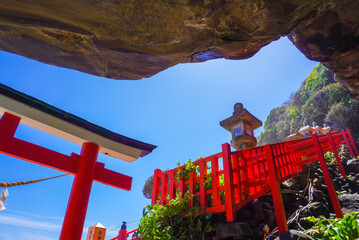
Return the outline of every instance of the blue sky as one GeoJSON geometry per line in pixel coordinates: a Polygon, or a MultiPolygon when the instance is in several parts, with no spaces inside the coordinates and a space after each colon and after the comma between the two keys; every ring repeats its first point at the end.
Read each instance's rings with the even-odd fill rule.
{"type": "MultiPolygon", "coordinates": [[[[133,177],[132,191],[128,192],[97,183],[93,185],[85,224],[86,228],[100,221],[109,230],[118,226],[125,220],[130,223],[128,229],[135,228],[142,214],[143,207],[151,202],[142,196],[142,188],[146,180],[156,168],[165,169],[174,168],[178,161],[185,162],[190,158],[204,157],[221,151],[221,143],[230,142],[230,133],[220,127],[219,122],[232,114],[233,106],[236,102],[242,102],[249,111],[264,122],[270,111],[288,99],[290,94],[298,89],[301,83],[318,63],[308,60],[292,44],[287,38],[282,38],[264,48],[252,58],[240,61],[222,60],[214,60],[203,63],[187,64],[180,64],[164,71],[150,78],[136,81],[118,81],[94,76],[41,63],[5,52],[0,52],[0,82],[109,129],[129,137],[159,146],[151,154],[132,163],[125,162],[100,154],[98,161],[105,163],[107,168],[133,177]]],[[[5,240],[26,239],[49,240],[58,239],[74,176],[66,176],[60,178],[29,185],[9,188],[9,196],[5,210],[0,212],[0,239],[5,240]]],[[[20,181],[48,177],[61,174],[60,172],[0,154],[0,182],[20,181]]],[[[80,152],[80,146],[20,124],[15,137],[67,154],[80,152]]],[[[106,239],[116,236],[118,228],[108,233],[106,239]]],[[[254,132],[259,135],[261,128],[254,132]]],[[[82,237],[86,238],[87,228],[82,237]]]]}

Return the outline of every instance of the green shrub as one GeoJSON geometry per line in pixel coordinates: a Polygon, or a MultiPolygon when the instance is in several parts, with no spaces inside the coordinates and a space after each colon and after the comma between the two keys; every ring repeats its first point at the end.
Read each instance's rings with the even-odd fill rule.
{"type": "Polygon", "coordinates": [[[143,240],[185,240],[204,239],[206,233],[214,231],[214,227],[211,223],[211,214],[205,215],[198,205],[189,208],[189,203],[193,198],[194,196],[186,197],[181,200],[176,199],[169,202],[169,204],[162,206],[157,203],[152,206],[150,205],[145,207],[138,231],[143,240]]]}
{"type": "Polygon", "coordinates": [[[356,212],[345,215],[343,219],[324,219],[319,221],[311,230],[307,231],[314,239],[335,240],[352,240],[359,239],[359,230],[358,226],[359,218],[359,212],[356,212]]]}
{"type": "Polygon", "coordinates": [[[333,152],[326,152],[324,155],[324,157],[327,163],[328,162],[329,163],[335,161],[335,157],[333,152]]]}

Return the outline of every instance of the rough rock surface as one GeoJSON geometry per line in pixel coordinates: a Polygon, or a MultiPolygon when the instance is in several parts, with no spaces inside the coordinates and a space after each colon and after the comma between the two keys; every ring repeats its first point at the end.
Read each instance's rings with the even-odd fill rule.
{"type": "Polygon", "coordinates": [[[316,15],[315,19],[311,18],[302,21],[289,35],[289,37],[300,51],[304,53],[306,57],[312,60],[319,61],[334,72],[336,81],[339,81],[348,86],[355,93],[359,93],[359,5],[359,1],[355,0],[343,0],[339,1],[325,1],[317,7],[313,13],[316,15]]]}
{"type": "Polygon", "coordinates": [[[338,198],[342,207],[344,213],[357,212],[359,211],[359,194],[342,194],[338,196],[338,198]]]}
{"type": "Polygon", "coordinates": [[[313,239],[302,233],[304,232],[293,230],[289,230],[280,235],[279,237],[275,238],[275,240],[308,240],[313,239]]]}
{"type": "Polygon", "coordinates": [[[63,1],[2,0],[0,4],[0,49],[43,62],[114,79],[138,79],[151,76],[169,67],[179,63],[204,61],[217,58],[242,59],[251,57],[264,46],[281,37],[289,34],[295,44],[308,58],[322,62],[336,73],[338,78],[354,89],[359,90],[358,41],[359,32],[358,27],[359,20],[358,1],[338,0],[230,0],[149,0],[145,1],[127,0],[103,0],[63,1]]]}
{"type": "Polygon", "coordinates": [[[253,231],[249,224],[244,222],[240,222],[236,223],[223,223],[217,224],[216,229],[216,234],[220,239],[224,238],[239,237],[253,237],[253,231]]]}

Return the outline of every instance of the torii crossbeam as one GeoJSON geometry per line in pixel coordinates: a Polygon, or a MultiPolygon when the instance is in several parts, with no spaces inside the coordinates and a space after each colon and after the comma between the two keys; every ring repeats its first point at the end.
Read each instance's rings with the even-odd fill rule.
{"type": "Polygon", "coordinates": [[[97,162],[97,157],[99,152],[130,162],[131,162],[150,153],[156,146],[138,141],[115,133],[57,108],[30,96],[0,84],[0,114],[2,117],[0,120],[0,153],[24,160],[71,174],[75,176],[59,240],[80,240],[82,235],[85,218],[93,180],[94,181],[129,191],[131,189],[132,177],[121,174],[105,168],[103,163],[97,162]],[[13,137],[20,122],[43,131],[76,143],[82,145],[81,155],[73,153],[68,156],[46,148],[13,137]]]}

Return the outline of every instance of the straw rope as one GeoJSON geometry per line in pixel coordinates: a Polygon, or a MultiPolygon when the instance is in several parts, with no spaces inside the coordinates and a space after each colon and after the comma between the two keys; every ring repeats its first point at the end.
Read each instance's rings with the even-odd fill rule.
{"type": "Polygon", "coordinates": [[[56,178],[68,175],[69,174],[62,174],[64,175],[60,175],[46,178],[40,179],[30,180],[26,181],[12,182],[0,182],[0,187],[11,187],[25,185],[39,182],[56,178]]]}

